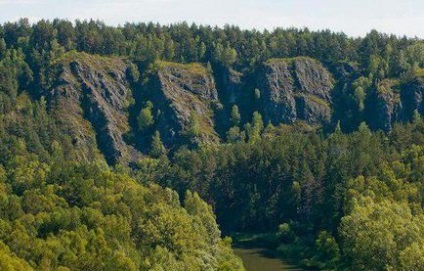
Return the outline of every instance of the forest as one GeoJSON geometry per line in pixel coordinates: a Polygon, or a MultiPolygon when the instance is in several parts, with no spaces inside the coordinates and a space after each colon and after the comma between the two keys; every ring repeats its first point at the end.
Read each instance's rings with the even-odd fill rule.
{"type": "Polygon", "coordinates": [[[374,31],[361,38],[352,38],[342,33],[279,28],[272,31],[243,30],[235,26],[215,27],[183,23],[171,25],[132,22],[114,28],[98,21],[41,20],[33,24],[23,19],[0,26],[0,270],[198,270],[245,271],[241,261],[232,250],[232,236],[242,233],[263,236],[267,245],[281,256],[313,270],[424,270],[424,40],[388,35],[374,31]]]}

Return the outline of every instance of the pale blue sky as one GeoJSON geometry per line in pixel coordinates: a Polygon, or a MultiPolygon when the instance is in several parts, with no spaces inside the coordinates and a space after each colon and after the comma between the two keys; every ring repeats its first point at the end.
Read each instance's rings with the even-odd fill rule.
{"type": "Polygon", "coordinates": [[[227,23],[237,25],[243,28],[267,29],[271,30],[277,27],[308,27],[313,30],[324,29],[330,29],[334,31],[343,31],[351,36],[362,36],[373,29],[388,33],[424,38],[424,0],[310,0],[72,0],[0,0],[0,22],[13,21],[21,17],[28,17],[32,21],[42,18],[49,19],[57,18],[78,19],[100,19],[111,25],[123,24],[127,21],[134,22],[146,22],[151,21],[166,24],[184,21],[221,26],[227,23]]]}

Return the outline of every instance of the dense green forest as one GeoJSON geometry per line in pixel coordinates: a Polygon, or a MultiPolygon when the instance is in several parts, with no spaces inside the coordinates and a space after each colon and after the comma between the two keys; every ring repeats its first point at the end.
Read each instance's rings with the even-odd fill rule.
{"type": "Polygon", "coordinates": [[[284,256],[306,267],[329,270],[424,270],[424,119],[424,42],[418,39],[390,36],[373,31],[360,39],[329,31],[312,32],[307,29],[277,29],[270,31],[242,30],[235,26],[217,27],[178,24],[166,26],[142,23],[111,27],[97,21],[42,20],[32,25],[25,19],[0,25],[0,270],[244,270],[242,263],[232,252],[230,235],[241,233],[267,234],[267,244],[284,256]]]}

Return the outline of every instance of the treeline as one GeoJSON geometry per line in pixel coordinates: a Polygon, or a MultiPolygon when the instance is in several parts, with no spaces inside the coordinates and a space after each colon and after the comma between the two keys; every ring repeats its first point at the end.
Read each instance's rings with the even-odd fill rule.
{"type": "MultiPolygon", "coordinates": [[[[343,131],[354,131],[362,121],[366,121],[373,130],[377,129],[390,130],[392,126],[377,117],[371,118],[379,113],[375,105],[379,103],[381,93],[396,92],[398,81],[384,81],[388,78],[398,79],[410,75],[422,74],[420,69],[424,67],[424,44],[422,40],[383,34],[373,30],[363,38],[351,38],[342,33],[335,33],[328,30],[322,31],[310,31],[306,29],[277,29],[270,31],[242,30],[235,26],[226,26],[222,28],[183,23],[165,26],[151,23],[129,23],[114,28],[99,21],[80,21],[72,22],[58,19],[51,21],[41,20],[31,25],[27,19],[22,19],[16,22],[8,22],[0,26],[0,112],[8,112],[15,105],[18,94],[24,92],[37,99],[48,96],[49,92],[54,86],[58,71],[52,69],[52,65],[60,56],[72,50],[109,56],[116,55],[131,60],[139,69],[140,73],[148,72],[147,66],[157,60],[162,60],[183,63],[202,62],[213,68],[216,77],[224,69],[236,70],[248,77],[254,77],[264,61],[273,58],[286,58],[300,56],[309,56],[322,62],[333,74],[337,82],[333,95],[333,121],[331,127],[340,120],[343,131]]],[[[246,93],[253,93],[255,87],[249,78],[242,86],[246,93]]]]}
{"type": "Polygon", "coordinates": [[[272,31],[242,30],[235,26],[226,26],[222,28],[183,23],[165,26],[151,23],[128,23],[123,26],[111,27],[99,21],[78,21],[74,23],[58,19],[51,21],[41,20],[32,25],[25,18],[15,22],[9,22],[0,26],[0,59],[4,58],[8,50],[14,49],[22,52],[35,74],[37,83],[44,83],[43,73],[46,63],[53,56],[61,51],[77,50],[93,54],[126,56],[135,61],[148,62],[160,59],[176,62],[207,62],[236,67],[240,70],[247,69],[270,58],[282,58],[300,56],[310,56],[332,67],[341,62],[355,63],[365,75],[372,75],[377,78],[396,77],[414,67],[422,67],[424,63],[424,45],[417,39],[387,35],[373,31],[362,38],[351,38],[342,33],[335,33],[328,30],[314,32],[307,29],[286,29],[278,28],[272,31]]]}

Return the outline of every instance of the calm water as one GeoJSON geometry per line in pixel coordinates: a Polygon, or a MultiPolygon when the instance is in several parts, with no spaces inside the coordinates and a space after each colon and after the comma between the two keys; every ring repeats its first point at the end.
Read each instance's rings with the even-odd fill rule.
{"type": "Polygon", "coordinates": [[[289,265],[267,253],[266,254],[266,250],[254,248],[250,249],[238,248],[233,249],[237,255],[242,259],[247,271],[295,271],[293,270],[301,271],[301,269],[297,269],[296,267],[289,265]]]}

